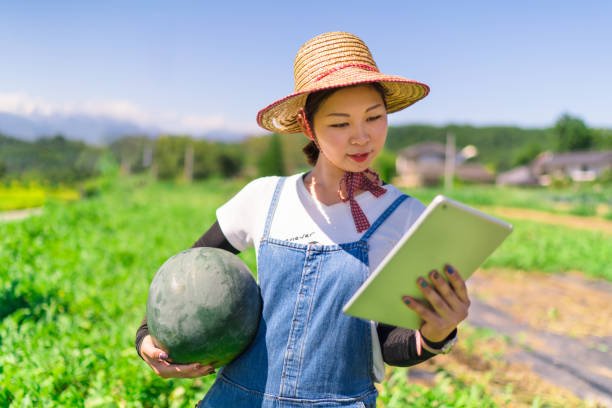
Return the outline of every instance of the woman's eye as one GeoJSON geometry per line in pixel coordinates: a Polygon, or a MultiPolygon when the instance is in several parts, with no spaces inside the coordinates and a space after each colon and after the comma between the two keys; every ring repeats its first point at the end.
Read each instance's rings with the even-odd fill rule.
{"type": "Polygon", "coordinates": [[[336,124],[331,124],[330,127],[338,128],[342,128],[348,126],[348,123],[334,123],[336,124]]]}
{"type": "Polygon", "coordinates": [[[383,115],[378,115],[371,117],[367,119],[367,120],[371,122],[371,121],[375,121],[383,117],[381,116],[383,115]]]}

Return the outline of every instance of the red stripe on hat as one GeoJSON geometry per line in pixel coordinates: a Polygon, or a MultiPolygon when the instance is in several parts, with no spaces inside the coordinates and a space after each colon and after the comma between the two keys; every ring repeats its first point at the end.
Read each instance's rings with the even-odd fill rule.
{"type": "Polygon", "coordinates": [[[365,64],[351,63],[347,63],[349,64],[345,64],[337,66],[321,74],[314,79],[315,82],[320,80],[325,77],[333,73],[343,69],[351,67],[355,67],[363,69],[368,71],[379,72],[379,70],[375,67],[365,64]]]}

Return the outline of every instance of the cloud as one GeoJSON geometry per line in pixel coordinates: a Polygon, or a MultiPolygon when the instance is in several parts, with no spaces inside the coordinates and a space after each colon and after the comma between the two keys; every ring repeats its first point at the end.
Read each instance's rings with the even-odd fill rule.
{"type": "Polygon", "coordinates": [[[15,92],[11,93],[0,93],[0,111],[19,115],[30,116],[37,114],[45,115],[46,116],[51,115],[53,111],[53,107],[40,98],[35,98],[20,92],[15,92]]]}
{"type": "Polygon", "coordinates": [[[257,130],[251,125],[243,124],[237,124],[222,115],[203,116],[186,113],[168,112],[157,112],[146,109],[130,101],[124,100],[103,101],[97,100],[92,100],[81,102],[66,102],[62,103],[49,101],[42,98],[32,96],[24,92],[0,92],[0,112],[4,112],[29,117],[47,117],[59,115],[63,116],[80,115],[109,118],[133,123],[146,128],[155,128],[163,132],[174,133],[181,133],[197,135],[213,131],[223,131],[241,133],[251,133],[257,130]]]}

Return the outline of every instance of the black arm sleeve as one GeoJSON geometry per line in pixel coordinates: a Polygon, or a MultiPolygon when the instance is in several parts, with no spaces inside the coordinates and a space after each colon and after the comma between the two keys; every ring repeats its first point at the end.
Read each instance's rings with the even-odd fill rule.
{"type": "Polygon", "coordinates": [[[192,248],[201,247],[211,247],[223,249],[228,251],[234,254],[241,252],[236,249],[228,242],[221,229],[217,220],[192,246],[192,248]]]}
{"type": "MultiPolygon", "coordinates": [[[[192,245],[192,248],[201,247],[211,247],[223,249],[236,254],[240,252],[229,243],[223,233],[217,221],[192,245]]],[[[135,344],[138,355],[142,358],[140,354],[140,347],[143,340],[149,333],[146,319],[146,315],[137,330],[136,335],[135,344]]]]}
{"type": "MultiPolygon", "coordinates": [[[[384,362],[389,365],[406,367],[420,363],[434,356],[434,354],[422,348],[420,357],[417,353],[416,338],[415,330],[401,328],[384,324],[378,324],[377,331],[381,347],[384,362]]],[[[456,336],[456,328],[447,338],[439,342],[435,342],[427,341],[427,344],[433,348],[438,349],[442,347],[446,342],[456,336]]]]}

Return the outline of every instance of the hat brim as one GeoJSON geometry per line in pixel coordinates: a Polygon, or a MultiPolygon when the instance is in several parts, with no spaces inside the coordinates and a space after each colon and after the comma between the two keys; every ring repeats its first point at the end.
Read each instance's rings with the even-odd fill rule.
{"type": "Polygon", "coordinates": [[[287,134],[300,133],[302,130],[297,121],[297,114],[300,108],[303,107],[309,94],[317,91],[377,82],[381,84],[385,91],[385,97],[388,113],[399,111],[409,106],[428,95],[429,87],[425,84],[403,77],[387,75],[378,72],[366,71],[356,68],[347,68],[329,75],[306,88],[278,100],[259,111],[257,121],[260,126],[272,132],[287,134]]]}

